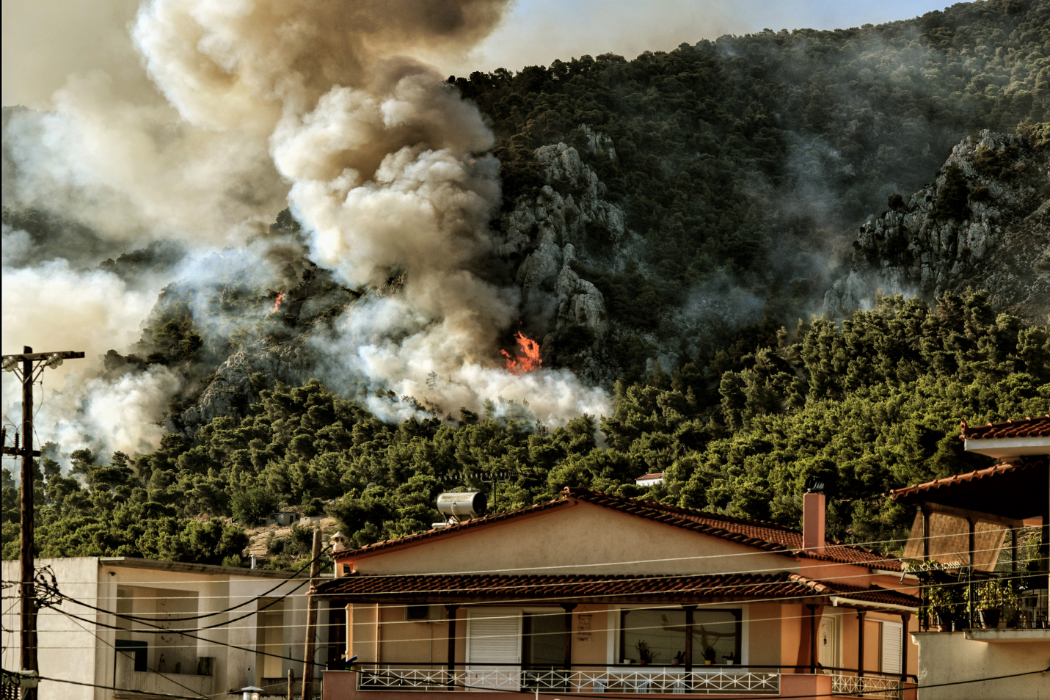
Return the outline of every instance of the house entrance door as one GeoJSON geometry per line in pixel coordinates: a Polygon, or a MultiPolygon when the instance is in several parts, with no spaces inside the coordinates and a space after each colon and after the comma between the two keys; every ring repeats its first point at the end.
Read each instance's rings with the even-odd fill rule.
{"type": "MultiPolygon", "coordinates": [[[[821,619],[818,631],[818,660],[821,666],[827,669],[840,667],[840,658],[839,625],[841,617],[837,615],[824,615],[821,619]]],[[[825,671],[826,674],[832,671],[825,671]]]]}

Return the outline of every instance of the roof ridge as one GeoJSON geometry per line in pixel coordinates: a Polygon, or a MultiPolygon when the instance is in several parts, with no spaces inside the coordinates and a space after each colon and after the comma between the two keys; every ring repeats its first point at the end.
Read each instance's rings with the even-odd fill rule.
{"type": "Polygon", "coordinates": [[[970,426],[965,419],[960,421],[960,439],[978,439],[1024,437],[1043,437],[1050,436],[1050,412],[1042,415],[1028,416],[995,422],[990,422],[980,426],[970,426]],[[1012,432],[1022,431],[1022,434],[1004,435],[996,435],[997,430],[1008,430],[1012,432]],[[1026,424],[1030,424],[1031,428],[1035,432],[1024,434],[1026,424]],[[1039,429],[1045,423],[1049,423],[1045,429],[1039,429]]]}
{"type": "Polygon", "coordinates": [[[799,530],[771,521],[755,518],[749,518],[724,514],[705,510],[689,508],[652,501],[627,497],[582,487],[565,487],[561,492],[567,495],[577,496],[581,493],[598,495],[603,497],[616,499],[654,510],[662,510],[674,513],[708,517],[738,524],[745,524],[773,528],[800,534],[799,530]]]}
{"type": "MultiPolygon", "coordinates": [[[[687,508],[651,501],[626,497],[581,487],[565,487],[563,493],[583,492],[626,501],[643,508],[668,512],[673,515],[689,515],[709,517],[716,520],[722,520],[732,524],[748,525],[764,527],[802,536],[802,531],[776,522],[761,519],[727,515],[704,510],[687,508]]],[[[826,545],[843,547],[870,553],[877,553],[873,549],[850,543],[834,540],[826,540],[826,545]]]]}
{"type": "Polygon", "coordinates": [[[440,529],[432,529],[372,543],[353,549],[344,550],[338,554],[345,555],[363,553],[388,547],[415,540],[428,538],[440,534],[457,531],[510,518],[532,510],[540,510],[567,502],[565,498],[557,498],[509,511],[487,515],[452,524],[440,529]]]}

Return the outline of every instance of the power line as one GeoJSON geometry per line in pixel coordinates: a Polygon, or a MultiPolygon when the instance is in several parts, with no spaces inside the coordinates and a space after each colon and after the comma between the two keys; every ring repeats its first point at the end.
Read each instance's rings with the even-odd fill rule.
{"type": "MultiPolygon", "coordinates": [[[[220,641],[205,638],[177,630],[164,630],[171,634],[179,634],[212,645],[226,647],[268,657],[293,661],[297,663],[307,663],[316,666],[327,666],[323,663],[318,663],[311,660],[307,661],[293,657],[270,653],[251,648],[220,641]]],[[[58,610],[62,615],[105,628],[125,632],[129,630],[115,626],[81,617],[67,611],[58,610]]]]}
{"type": "MultiPolygon", "coordinates": [[[[195,636],[187,631],[165,629],[155,625],[153,630],[132,630],[86,619],[52,606],[47,606],[53,608],[56,612],[93,624],[124,632],[133,632],[149,634],[179,634],[211,644],[242,649],[244,648],[231,645],[219,641],[195,636]]],[[[768,602],[781,603],[810,598],[820,594],[814,591],[813,595],[795,596],[785,596],[770,598],[761,598],[736,601],[701,604],[697,607],[714,610],[725,609],[733,605],[752,604],[768,602]]],[[[503,604],[511,603],[522,604],[562,600],[562,598],[554,598],[546,597],[529,600],[514,600],[502,601],[503,604]]],[[[644,610],[677,609],[677,605],[669,603],[631,608],[633,610],[644,610]]],[[[429,637],[394,640],[388,640],[388,643],[399,643],[421,641],[428,641],[429,637]]],[[[540,612],[538,616],[562,616],[564,612],[553,612],[548,615],[540,612]]],[[[515,616],[490,616],[482,619],[508,619],[515,616]]],[[[402,624],[401,620],[377,623],[381,625],[396,624],[402,624]]],[[[794,619],[795,616],[779,616],[768,620],[787,619],[794,619]]],[[[925,586],[915,586],[919,588],[927,588],[939,586],[941,584],[929,584],[925,586]]],[[[281,625],[280,628],[297,628],[301,625],[281,625]]],[[[257,629],[254,627],[243,627],[239,628],[227,628],[227,630],[248,629],[257,629]]],[[[1012,578],[1022,578],[1026,576],[1020,573],[1015,577],[1003,577],[1003,579],[1012,578]]],[[[456,640],[467,639],[466,635],[456,635],[456,640]]],[[[660,594],[662,591],[649,591],[649,595],[660,594]]],[[[486,601],[485,605],[499,605],[499,602],[491,603],[486,601]]],[[[518,634],[500,636],[518,638],[518,634]]],[[[281,656],[280,658],[301,661],[290,657],[281,656]]],[[[103,609],[93,608],[104,613],[109,613],[103,609]]],[[[588,613],[573,611],[573,614],[586,614],[588,613]]],[[[630,629],[649,629],[644,626],[630,629]]],[[[63,597],[72,602],[80,603],[64,596],[63,597]]],[[[663,593],[673,593],[676,591],[663,591],[663,593]]],[[[593,631],[608,631],[608,628],[593,631]]],[[[809,617],[804,615],[796,617],[803,618],[809,617]]],[[[848,594],[840,597],[848,598],[848,594]]],[[[498,638],[494,634],[491,638],[498,638]]],[[[83,604],[87,607],[94,607],[83,604]]]]}
{"type": "MultiPolygon", "coordinates": [[[[532,572],[572,568],[629,565],[743,557],[754,557],[764,555],[791,556],[799,552],[810,552],[817,547],[777,550],[759,550],[728,554],[696,555],[650,559],[542,566],[462,571],[452,571],[430,572],[425,575],[469,575],[496,574],[519,571],[532,572]]],[[[858,548],[907,541],[912,538],[918,541],[959,537],[958,533],[909,538],[890,538],[859,543],[839,544],[830,543],[824,546],[858,548]]],[[[214,583],[214,579],[121,580],[121,585],[158,585],[164,583],[214,583]]],[[[838,562],[830,559],[828,565],[849,565],[871,568],[873,564],[881,562],[888,563],[901,562],[903,558],[885,554],[885,558],[864,562],[838,562]]],[[[396,578],[412,574],[368,574],[375,578],[396,578]]],[[[1018,528],[1001,528],[1006,531],[1021,530],[1038,531],[1040,526],[1025,526],[1018,528]]],[[[63,584],[95,584],[98,580],[64,581],[63,584]]],[[[993,547],[974,551],[979,552],[1001,549],[993,547]]],[[[253,569],[243,569],[245,576],[253,569]]],[[[240,584],[248,581],[230,581],[240,584]]],[[[895,575],[901,571],[891,571],[895,575]]],[[[113,565],[119,569],[119,564],[113,565]]]]}
{"type": "MultiPolygon", "coordinates": [[[[501,604],[519,604],[533,602],[570,601],[574,599],[590,598],[595,596],[573,595],[571,596],[547,596],[532,599],[514,598],[499,600],[482,600],[475,603],[459,603],[465,606],[491,606],[501,604]]],[[[631,580],[640,581],[657,581],[670,578],[680,579],[685,578],[698,578],[733,575],[740,573],[755,573],[757,572],[725,572],[694,574],[679,576],[662,574],[645,577],[637,577],[631,580]]],[[[200,631],[226,626],[262,611],[291,595],[310,580],[305,579],[297,587],[280,598],[276,599],[261,609],[219,624],[186,631],[200,631]]],[[[63,597],[79,605],[104,613],[127,619],[132,618],[137,621],[148,622],[148,618],[123,615],[86,603],[81,600],[62,595],[63,597]]],[[[718,588],[722,589],[741,587],[752,588],[784,585],[785,581],[764,581],[757,582],[723,585],[718,588]]],[[[870,574],[862,573],[813,580],[817,582],[828,582],[843,581],[855,578],[869,578],[870,574]]],[[[401,590],[369,591],[374,595],[424,593],[430,593],[430,590],[401,590]]],[[[552,582],[515,586],[515,588],[549,587],[561,585],[566,586],[577,585],[579,582],[570,582],[562,583],[552,582]]],[[[845,598],[858,595],[864,591],[831,593],[845,598]]],[[[387,609],[411,605],[404,603],[387,604],[379,603],[387,609]]],[[[399,624],[408,624],[412,621],[387,621],[379,623],[384,625],[399,624]]],[[[922,586],[918,584],[909,584],[906,589],[922,589],[929,586],[922,586]]],[[[636,594],[624,593],[604,597],[630,597],[636,594]]],[[[1005,579],[1027,577],[1025,573],[1019,572],[1015,577],[999,577],[1005,579]]],[[[650,591],[646,594],[673,593],[678,591],[650,591]]],[[[476,592],[478,588],[463,589],[465,593],[476,592]]],[[[783,569],[770,569],[763,571],[781,573],[783,569]]],[[[800,597],[781,597],[776,600],[787,600],[800,597]]],[[[615,578],[604,582],[618,582],[624,579],[615,578]]],[[[885,588],[880,590],[896,592],[896,589],[885,588]]],[[[156,633],[151,630],[137,630],[146,633],[156,633]]],[[[599,580],[587,583],[603,583],[599,580]]],[[[981,551],[990,551],[995,548],[989,548],[981,551]]],[[[808,598],[813,596],[807,595],[800,598],[808,598]]],[[[150,626],[160,630],[155,624],[150,626]]],[[[227,629],[250,629],[248,628],[232,628],[227,629]]],[[[815,590],[813,595],[820,595],[815,590]]],[[[171,622],[170,618],[163,622],[171,622]]]]}

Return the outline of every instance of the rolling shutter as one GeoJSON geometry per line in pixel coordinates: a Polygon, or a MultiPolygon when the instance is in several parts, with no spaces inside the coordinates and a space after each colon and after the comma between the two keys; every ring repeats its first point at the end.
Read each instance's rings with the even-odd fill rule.
{"type": "Polygon", "coordinates": [[[902,667],[902,636],[903,630],[902,623],[898,622],[883,621],[881,632],[881,672],[899,674],[902,667]]]}
{"type": "Polygon", "coordinates": [[[521,687],[520,678],[521,638],[522,615],[520,610],[492,609],[467,611],[467,686],[519,691],[521,687]]]}

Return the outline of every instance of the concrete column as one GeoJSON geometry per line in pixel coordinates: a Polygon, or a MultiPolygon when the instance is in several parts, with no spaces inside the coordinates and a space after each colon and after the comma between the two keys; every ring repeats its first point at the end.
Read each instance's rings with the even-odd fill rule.
{"type": "Polygon", "coordinates": [[[900,682],[902,687],[906,681],[908,673],[908,640],[909,634],[908,629],[910,617],[909,613],[901,613],[902,629],[901,651],[902,657],[900,682]]]}
{"type": "Polygon", "coordinates": [[[862,677],[864,674],[865,632],[866,616],[866,611],[857,610],[858,626],[858,653],[857,668],[858,676],[862,677]]]}
{"type": "Polygon", "coordinates": [[[809,658],[810,664],[810,673],[816,673],[817,657],[817,610],[818,606],[810,604],[806,606],[810,612],[809,618],[810,646],[809,658]]]}
{"type": "Polygon", "coordinates": [[[572,645],[573,627],[572,612],[578,604],[574,603],[562,603],[564,623],[565,627],[564,640],[564,647],[563,666],[566,671],[571,670],[572,660],[572,645]]]}
{"type": "Polygon", "coordinates": [[[685,656],[684,658],[685,670],[687,674],[691,673],[693,669],[693,645],[695,618],[694,614],[696,607],[695,605],[683,606],[686,614],[685,645],[685,656]]]}
{"type": "Polygon", "coordinates": [[[448,683],[450,687],[454,687],[454,678],[456,658],[456,616],[459,605],[445,605],[447,613],[448,625],[447,654],[447,666],[449,674],[449,679],[448,683]]]}

